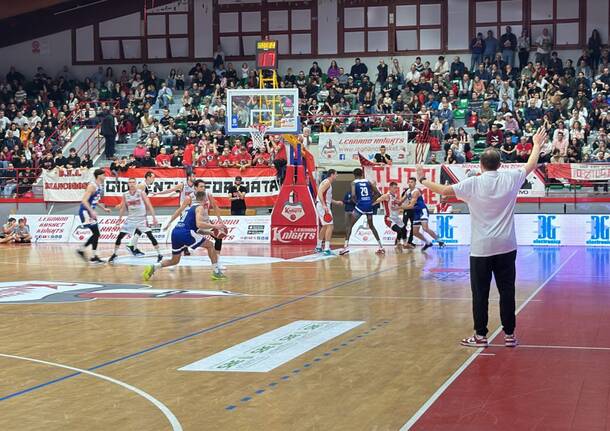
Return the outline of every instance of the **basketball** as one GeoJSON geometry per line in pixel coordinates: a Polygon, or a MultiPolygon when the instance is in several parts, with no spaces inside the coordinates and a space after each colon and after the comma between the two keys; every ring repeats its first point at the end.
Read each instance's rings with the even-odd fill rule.
{"type": "Polygon", "coordinates": [[[333,220],[332,214],[330,212],[326,212],[323,217],[324,222],[329,223],[331,223],[333,220]]]}
{"type": "Polygon", "coordinates": [[[226,227],[227,226],[221,225],[220,226],[212,228],[211,231],[211,236],[217,239],[223,239],[227,237],[228,231],[226,227]]]}

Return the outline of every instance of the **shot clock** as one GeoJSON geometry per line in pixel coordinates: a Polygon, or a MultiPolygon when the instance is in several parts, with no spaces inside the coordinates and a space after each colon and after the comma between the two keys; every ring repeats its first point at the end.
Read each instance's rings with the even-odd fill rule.
{"type": "Polygon", "coordinates": [[[262,70],[276,70],[278,65],[277,44],[277,40],[262,40],[257,42],[256,51],[257,69],[262,70]]]}

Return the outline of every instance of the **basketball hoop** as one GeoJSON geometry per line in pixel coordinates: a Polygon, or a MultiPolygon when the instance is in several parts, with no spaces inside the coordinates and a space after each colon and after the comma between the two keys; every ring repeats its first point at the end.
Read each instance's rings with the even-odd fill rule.
{"type": "Polygon", "coordinates": [[[262,149],[265,145],[264,138],[267,130],[267,126],[263,124],[255,124],[249,127],[249,133],[253,143],[253,147],[257,149],[262,149]]]}

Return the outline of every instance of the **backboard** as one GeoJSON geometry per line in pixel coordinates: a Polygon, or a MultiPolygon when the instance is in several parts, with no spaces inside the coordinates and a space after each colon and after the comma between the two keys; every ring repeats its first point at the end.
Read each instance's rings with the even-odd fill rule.
{"type": "Polygon", "coordinates": [[[299,125],[298,118],[299,108],[298,89],[288,88],[284,89],[227,89],[227,120],[226,131],[231,134],[249,134],[252,124],[264,124],[267,128],[267,133],[297,133],[299,125]]]}

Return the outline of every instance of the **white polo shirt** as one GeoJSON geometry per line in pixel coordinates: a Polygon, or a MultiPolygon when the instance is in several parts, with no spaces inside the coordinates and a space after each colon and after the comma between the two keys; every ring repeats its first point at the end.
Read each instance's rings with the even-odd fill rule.
{"type": "Polygon", "coordinates": [[[471,256],[484,257],[507,253],[517,249],[517,244],[514,225],[514,209],[518,193],[526,178],[526,171],[522,168],[503,171],[487,171],[478,176],[473,176],[452,186],[457,197],[468,204],[471,220],[471,256]]]}

